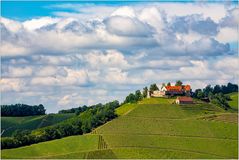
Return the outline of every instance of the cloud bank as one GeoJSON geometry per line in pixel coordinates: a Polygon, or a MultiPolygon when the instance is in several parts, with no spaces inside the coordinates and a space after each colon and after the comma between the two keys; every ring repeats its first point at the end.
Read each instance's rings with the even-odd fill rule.
{"type": "Polygon", "coordinates": [[[137,4],[124,6],[84,5],[65,4],[50,6],[53,10],[52,15],[30,19],[25,21],[18,21],[2,17],[0,25],[1,31],[1,46],[0,51],[2,58],[1,81],[2,103],[42,103],[46,105],[48,112],[55,112],[60,109],[74,107],[81,105],[105,102],[115,99],[122,100],[128,93],[155,82],[159,84],[163,82],[174,81],[179,79],[192,84],[193,88],[202,87],[209,83],[213,84],[230,82],[236,82],[239,73],[237,51],[233,45],[238,42],[237,32],[238,16],[238,8],[227,7],[222,4],[176,4],[171,3],[137,4]],[[67,12],[57,11],[61,8],[67,8],[72,11],[67,12]]]}

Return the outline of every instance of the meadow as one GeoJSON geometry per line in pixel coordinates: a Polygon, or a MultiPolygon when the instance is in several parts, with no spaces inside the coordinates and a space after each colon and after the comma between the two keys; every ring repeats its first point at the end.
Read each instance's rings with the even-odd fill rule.
{"type": "Polygon", "coordinates": [[[238,159],[238,124],[236,120],[237,112],[226,111],[215,105],[201,102],[196,104],[188,105],[180,105],[172,104],[173,99],[157,98],[144,99],[137,104],[125,104],[115,110],[119,117],[95,129],[92,133],[78,136],[73,136],[69,137],[19,148],[2,150],[2,158],[86,158],[90,159],[99,158],[157,158],[198,158],[211,158],[216,159],[221,158],[232,159],[230,158],[238,159]]]}
{"type": "Polygon", "coordinates": [[[40,128],[48,126],[53,125],[60,122],[72,117],[75,114],[49,114],[47,115],[34,116],[16,117],[1,117],[1,125],[2,133],[4,133],[0,136],[4,137],[8,136],[12,136],[15,131],[18,130],[29,130],[29,131],[40,128]]]}
{"type": "Polygon", "coordinates": [[[236,92],[228,94],[229,97],[230,95],[231,101],[228,101],[228,102],[230,106],[231,107],[236,110],[238,110],[238,94],[239,93],[236,92]]]}

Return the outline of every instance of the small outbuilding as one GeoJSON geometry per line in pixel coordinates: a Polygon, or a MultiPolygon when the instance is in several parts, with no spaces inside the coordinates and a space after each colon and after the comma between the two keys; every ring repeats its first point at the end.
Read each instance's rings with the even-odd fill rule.
{"type": "Polygon", "coordinates": [[[176,104],[193,104],[193,99],[191,97],[183,96],[181,97],[177,97],[176,102],[176,104]]]}

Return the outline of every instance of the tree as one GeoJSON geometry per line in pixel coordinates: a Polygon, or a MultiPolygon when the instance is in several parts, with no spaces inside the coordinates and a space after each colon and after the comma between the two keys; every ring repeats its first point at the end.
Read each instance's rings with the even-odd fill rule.
{"type": "Polygon", "coordinates": [[[218,105],[226,110],[230,108],[229,103],[228,105],[227,99],[224,95],[223,93],[217,93],[217,95],[216,93],[211,101],[213,103],[217,105],[218,105]]]}
{"type": "Polygon", "coordinates": [[[221,85],[215,85],[213,91],[214,94],[221,92],[222,90],[220,86],[221,85]]]}
{"type": "Polygon", "coordinates": [[[203,93],[205,97],[208,97],[209,92],[212,92],[213,94],[213,87],[212,89],[211,85],[207,85],[203,90],[203,93]]]}
{"type": "Polygon", "coordinates": [[[212,101],[213,98],[214,100],[214,94],[211,92],[209,92],[208,95],[209,100],[212,101]]]}
{"type": "Polygon", "coordinates": [[[135,103],[136,102],[136,98],[134,94],[132,93],[130,93],[126,98],[124,102],[125,103],[135,103]]]}
{"type": "Polygon", "coordinates": [[[145,87],[143,89],[143,98],[146,98],[148,93],[148,89],[149,88],[145,87]]]}
{"type": "Polygon", "coordinates": [[[183,81],[177,80],[175,86],[182,86],[183,83],[181,82],[183,81]]]}
{"type": "Polygon", "coordinates": [[[227,85],[227,89],[228,93],[234,92],[238,92],[238,85],[236,84],[228,83],[227,85]]]}
{"type": "Polygon", "coordinates": [[[4,116],[27,116],[40,115],[44,115],[46,110],[45,109],[43,105],[41,104],[37,106],[37,105],[32,106],[24,104],[12,104],[10,105],[1,105],[1,115],[4,116]]]}
{"type": "Polygon", "coordinates": [[[135,100],[138,101],[142,100],[142,95],[140,91],[141,90],[136,90],[135,95],[135,100]]]}
{"type": "MultiPolygon", "coordinates": [[[[51,126],[40,128],[31,132],[26,130],[22,131],[16,131],[13,137],[9,138],[2,138],[1,141],[1,145],[2,149],[9,148],[15,148],[21,146],[27,145],[40,142],[56,139],[68,136],[81,134],[86,133],[88,133],[100,125],[105,123],[110,120],[118,116],[115,113],[115,108],[119,108],[119,102],[117,101],[113,101],[103,105],[101,103],[87,107],[85,106],[78,108],[80,110],[85,110],[85,111],[71,118],[51,126]]],[[[138,96],[138,91],[136,91],[138,96]]],[[[131,95],[135,96],[134,94],[131,95]]]]}
{"type": "Polygon", "coordinates": [[[152,92],[158,90],[159,90],[159,89],[155,83],[153,84],[151,84],[150,87],[150,92],[152,92]]]}
{"type": "Polygon", "coordinates": [[[167,86],[171,86],[171,83],[169,82],[168,81],[167,86]]]}
{"type": "Polygon", "coordinates": [[[199,99],[202,99],[204,96],[203,92],[200,90],[196,93],[198,94],[195,96],[199,99]]]}

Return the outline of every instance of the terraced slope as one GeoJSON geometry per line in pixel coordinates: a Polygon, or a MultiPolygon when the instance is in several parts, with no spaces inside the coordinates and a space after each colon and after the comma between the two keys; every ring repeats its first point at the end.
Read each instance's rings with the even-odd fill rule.
{"type": "Polygon", "coordinates": [[[122,116],[115,120],[97,129],[94,133],[101,134],[109,146],[118,158],[236,158],[238,153],[237,148],[237,123],[229,118],[224,118],[224,121],[217,117],[235,117],[235,114],[231,113],[225,113],[222,109],[210,104],[202,103],[203,104],[185,105],[180,105],[182,106],[171,104],[170,100],[158,98],[157,100],[152,99],[152,105],[150,99],[144,101],[137,105],[137,107],[126,115],[122,116]],[[204,118],[213,115],[216,117],[210,119],[204,118]],[[163,103],[159,103],[161,99],[163,103]]]}
{"type": "Polygon", "coordinates": [[[75,114],[50,114],[46,115],[36,116],[16,117],[1,117],[1,123],[2,137],[10,136],[17,130],[33,130],[39,128],[44,127],[55,124],[59,122],[63,121],[73,116],[75,114]]]}
{"type": "Polygon", "coordinates": [[[93,131],[90,135],[76,136],[73,143],[71,137],[65,138],[58,140],[36,144],[31,146],[8,150],[2,150],[2,158],[22,158],[26,157],[31,158],[111,158],[180,158],[227,158],[238,158],[238,150],[237,123],[234,119],[236,114],[226,112],[220,108],[213,105],[204,103],[191,105],[176,105],[170,104],[172,100],[160,98],[145,100],[136,105],[132,104],[123,105],[115,111],[121,116],[114,120],[109,122],[93,131]],[[54,145],[58,145],[65,149],[59,151],[49,150],[49,152],[41,151],[41,148],[48,148],[54,145]],[[86,144],[90,144],[89,148],[84,148],[76,147],[86,144]],[[69,148],[66,144],[72,143],[69,148]]]}

